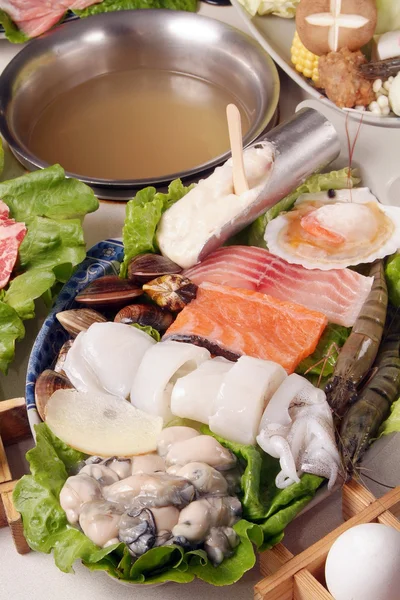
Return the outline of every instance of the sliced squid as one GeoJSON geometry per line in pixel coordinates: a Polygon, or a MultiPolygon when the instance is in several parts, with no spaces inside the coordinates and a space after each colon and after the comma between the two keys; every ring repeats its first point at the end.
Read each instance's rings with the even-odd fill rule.
{"type": "Polygon", "coordinates": [[[99,380],[89,365],[83,357],[83,341],[85,336],[85,332],[79,333],[66,356],[63,369],[68,378],[76,389],[80,392],[104,393],[104,389],[99,380]]]}
{"type": "Polygon", "coordinates": [[[209,419],[209,428],[215,433],[229,440],[243,444],[255,444],[260,421],[265,407],[274,393],[287,376],[286,371],[276,363],[242,355],[225,375],[213,405],[213,411],[209,419]]]}
{"type": "Polygon", "coordinates": [[[140,365],[133,384],[131,394],[131,401],[134,406],[150,414],[162,417],[164,424],[172,419],[171,404],[171,394],[176,381],[194,370],[211,357],[208,350],[191,344],[172,341],[166,341],[157,344],[146,353],[140,365]]]}
{"type": "Polygon", "coordinates": [[[212,414],[213,406],[225,376],[235,363],[220,357],[204,361],[198,368],[187,375],[178,379],[173,389],[171,397],[171,410],[173,415],[194,420],[208,425],[210,415],[212,414]]]}
{"type": "Polygon", "coordinates": [[[139,365],[144,355],[156,342],[152,337],[136,328],[122,323],[106,322],[92,324],[84,334],[82,341],[82,355],[93,371],[103,387],[110,394],[124,398],[128,398],[139,365]]]}
{"type": "Polygon", "coordinates": [[[281,470],[275,481],[277,487],[282,489],[293,483],[299,482],[301,474],[306,472],[325,477],[329,480],[328,487],[332,488],[339,472],[340,460],[335,442],[332,415],[326,399],[325,393],[311,384],[308,380],[296,374],[292,374],[285,380],[272,397],[265,410],[261,420],[257,442],[264,451],[280,461],[281,470]]]}

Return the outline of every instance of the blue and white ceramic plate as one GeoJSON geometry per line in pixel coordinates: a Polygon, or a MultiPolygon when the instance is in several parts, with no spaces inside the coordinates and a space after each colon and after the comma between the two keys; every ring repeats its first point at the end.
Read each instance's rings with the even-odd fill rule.
{"type": "Polygon", "coordinates": [[[90,283],[96,279],[105,275],[118,274],[123,257],[123,247],[122,242],[114,239],[108,239],[98,243],[89,250],[85,259],[78,267],[74,274],[61,290],[52,309],[39,332],[32,349],[28,364],[25,395],[29,422],[34,437],[34,425],[39,424],[41,420],[36,408],[34,389],[38,376],[46,369],[51,368],[64,342],[68,339],[68,335],[56,318],[56,313],[78,307],[75,301],[76,295],[90,283]]]}

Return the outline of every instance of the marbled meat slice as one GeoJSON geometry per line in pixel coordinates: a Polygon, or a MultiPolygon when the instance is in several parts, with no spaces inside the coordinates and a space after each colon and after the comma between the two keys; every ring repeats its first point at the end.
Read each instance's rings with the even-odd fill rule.
{"type": "Polygon", "coordinates": [[[26,234],[26,228],[24,224],[8,218],[9,211],[7,206],[0,200],[0,290],[4,288],[8,282],[17,259],[19,247],[26,234]]]}
{"type": "Polygon", "coordinates": [[[363,276],[349,269],[340,269],[326,271],[305,269],[300,265],[291,264],[261,248],[242,246],[231,246],[220,249],[213,253],[201,263],[187,270],[184,274],[198,285],[205,281],[261,292],[283,300],[288,300],[325,314],[330,322],[349,327],[353,326],[371,289],[373,278],[363,276]]]}
{"type": "Polygon", "coordinates": [[[4,218],[8,218],[9,214],[9,209],[7,205],[1,200],[0,201],[0,219],[4,218]]]}
{"type": "Polygon", "coordinates": [[[60,21],[68,9],[83,9],[94,4],[101,2],[103,0],[0,0],[0,9],[4,10],[20,29],[29,37],[35,37],[40,35],[49,29],[60,21]]]}
{"type": "Polygon", "coordinates": [[[197,297],[180,312],[175,321],[166,332],[163,338],[194,343],[206,347],[215,355],[221,355],[233,360],[242,354],[276,362],[284,367],[291,374],[299,363],[313,352],[327,323],[325,315],[290,302],[285,302],[262,293],[205,282],[199,285],[197,297]]]}

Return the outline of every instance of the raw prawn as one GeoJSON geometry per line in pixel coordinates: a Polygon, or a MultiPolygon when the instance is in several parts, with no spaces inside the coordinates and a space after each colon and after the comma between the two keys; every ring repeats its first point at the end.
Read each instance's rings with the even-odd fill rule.
{"type": "Polygon", "coordinates": [[[359,66],[359,70],[363,77],[367,79],[375,80],[378,78],[387,78],[391,76],[396,76],[399,71],[400,73],[400,57],[395,57],[380,61],[363,64],[359,66]]]}
{"type": "Polygon", "coordinates": [[[372,288],[362,308],[349,337],[346,341],[338,357],[333,375],[325,388],[328,402],[337,420],[342,418],[348,407],[356,399],[358,388],[371,367],[376,357],[382,336],[385,322],[388,300],[388,296],[383,264],[380,259],[371,266],[370,275],[374,277],[372,288]]]}
{"type": "Polygon", "coordinates": [[[375,438],[380,426],[389,414],[391,404],[398,399],[400,392],[400,318],[395,329],[389,322],[389,333],[385,338],[375,364],[376,372],[364,388],[355,404],[351,406],[344,418],[341,425],[339,445],[343,463],[348,474],[350,476],[368,448],[372,439],[375,438]]]}

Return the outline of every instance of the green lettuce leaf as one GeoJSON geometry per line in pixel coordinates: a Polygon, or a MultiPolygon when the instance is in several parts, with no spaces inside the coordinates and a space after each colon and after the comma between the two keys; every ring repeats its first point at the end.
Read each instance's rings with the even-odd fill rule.
{"type": "Polygon", "coordinates": [[[63,265],[67,264],[76,265],[80,263],[86,256],[85,244],[81,222],[79,219],[64,220],[58,220],[40,217],[36,216],[30,221],[27,233],[19,249],[19,270],[26,270],[34,268],[48,269],[52,269],[58,265],[63,265]]]}
{"type": "Polygon", "coordinates": [[[155,9],[159,8],[195,12],[197,7],[197,0],[103,0],[101,3],[93,5],[81,10],[73,10],[74,13],[81,17],[87,17],[96,14],[123,10],[142,9],[155,9]]]}
{"type": "Polygon", "coordinates": [[[156,342],[160,342],[161,338],[160,334],[157,330],[150,326],[144,326],[137,323],[132,323],[131,325],[144,332],[151,336],[156,342]]]}
{"type": "Polygon", "coordinates": [[[193,186],[185,187],[180,180],[175,180],[169,186],[167,193],[158,193],[154,187],[148,187],[138,192],[134,198],[127,203],[126,210],[126,216],[123,229],[124,257],[120,273],[121,277],[126,277],[127,269],[128,265],[132,258],[139,254],[150,252],[157,252],[158,249],[155,237],[157,227],[164,211],[166,210],[185,195],[193,186]]]}
{"type": "Polygon", "coordinates": [[[92,190],[88,186],[77,180],[65,178],[65,170],[58,164],[45,169],[36,171],[11,180],[0,183],[0,198],[9,206],[12,218],[20,222],[24,222],[28,225],[34,217],[40,216],[59,220],[80,218],[98,209],[99,203],[92,190]]]}
{"type": "Polygon", "coordinates": [[[22,32],[18,28],[13,22],[6,12],[0,9],[0,23],[3,27],[5,31],[6,36],[9,41],[13,43],[25,43],[29,38],[22,32]]]}
{"type": "Polygon", "coordinates": [[[290,210],[294,205],[299,196],[305,193],[314,193],[331,189],[345,189],[348,185],[355,186],[361,181],[356,175],[356,171],[352,169],[350,179],[348,176],[348,168],[344,169],[323,174],[316,174],[311,176],[300,186],[253,222],[246,230],[245,238],[247,245],[266,248],[266,244],[264,238],[265,229],[268,223],[282,212],[290,210]]]}
{"type": "Polygon", "coordinates": [[[389,31],[395,31],[400,30],[400,3],[396,0],[377,0],[376,3],[378,20],[376,29],[374,34],[382,34],[389,31]]]}
{"type": "Polygon", "coordinates": [[[241,481],[242,492],[241,499],[244,519],[257,523],[263,531],[262,549],[270,548],[282,539],[285,528],[310,501],[324,481],[324,479],[315,475],[303,474],[299,483],[293,484],[284,489],[278,489],[275,485],[275,478],[280,470],[279,461],[266,454],[257,446],[243,445],[226,440],[212,433],[205,425],[201,430],[203,434],[212,435],[224,446],[232,451],[245,466],[241,481]]]}
{"type": "Polygon", "coordinates": [[[296,8],[300,0],[239,0],[240,2],[251,16],[255,16],[257,14],[261,15],[272,14],[285,18],[292,18],[295,16],[296,8]]]}
{"type": "Polygon", "coordinates": [[[396,307],[400,307],[400,252],[392,256],[387,260],[385,268],[385,276],[388,288],[389,300],[392,305],[396,307]]]}
{"type": "Polygon", "coordinates": [[[263,534],[260,526],[242,519],[233,527],[241,540],[232,557],[227,558],[216,568],[208,562],[207,556],[205,552],[200,550],[188,552],[189,558],[190,571],[200,579],[215,586],[221,586],[234,584],[242,577],[244,573],[254,567],[256,560],[253,545],[257,548],[261,547],[263,540],[263,534]]]}
{"type": "Polygon", "coordinates": [[[391,412],[388,418],[382,424],[380,428],[378,436],[387,435],[392,434],[390,433],[400,432],[400,399],[392,404],[391,408],[391,412]]]}
{"type": "Polygon", "coordinates": [[[133,563],[124,544],[117,544],[105,549],[98,548],[79,530],[69,525],[64,512],[59,503],[59,494],[68,476],[68,472],[75,469],[86,456],[73,449],[54,436],[45,423],[35,426],[37,446],[27,453],[31,474],[25,476],[18,482],[13,495],[16,508],[22,515],[25,535],[30,547],[35,550],[48,553],[53,550],[56,564],[63,572],[71,572],[74,561],[80,558],[89,569],[106,571],[112,576],[129,582],[150,584],[170,581],[185,583],[192,581],[197,576],[216,585],[226,585],[236,581],[256,563],[253,545],[260,546],[264,540],[260,526],[241,521],[234,526],[242,541],[234,555],[217,568],[209,564],[207,556],[203,550],[185,552],[181,547],[173,546],[153,548],[133,563]]]}
{"type": "MultiPolygon", "coordinates": [[[[2,301],[9,306],[10,323],[17,328],[10,334],[5,323],[0,326],[0,369],[6,372],[8,367],[14,356],[14,342],[23,336],[23,326],[19,319],[33,319],[35,312],[35,299],[42,297],[49,307],[55,294],[59,291],[60,284],[65,283],[70,277],[74,269],[86,256],[82,225],[82,218],[89,212],[96,210],[99,204],[92,190],[87,186],[78,181],[65,178],[64,170],[59,166],[54,166],[0,183],[0,196],[10,209],[10,214],[15,220],[26,223],[27,233],[19,248],[18,261],[9,284],[2,292],[2,301]]],[[[9,150],[5,155],[7,173],[16,172],[12,162],[7,165],[9,150]]],[[[0,169],[3,164],[3,154],[0,150],[0,169]]]]}
{"type": "Polygon", "coordinates": [[[18,482],[13,495],[15,505],[18,511],[22,514],[26,539],[31,548],[35,550],[48,553],[53,549],[56,564],[63,572],[71,572],[74,561],[78,558],[92,562],[97,562],[112,552],[119,545],[101,550],[94,544],[81,532],[69,525],[64,512],[59,503],[59,494],[68,476],[67,470],[78,464],[84,458],[83,454],[69,447],[54,436],[45,424],[36,425],[37,445],[27,453],[27,459],[30,465],[31,475],[26,475],[18,482]]]}
{"type": "Polygon", "coordinates": [[[14,309],[22,320],[33,319],[35,315],[35,307],[34,300],[40,297],[48,291],[54,285],[56,278],[53,272],[39,269],[32,269],[14,278],[10,284],[5,294],[4,298],[8,305],[14,309]]]}
{"type": "Polygon", "coordinates": [[[352,328],[348,328],[338,325],[329,323],[323,333],[313,354],[302,361],[298,366],[296,370],[297,374],[305,375],[315,385],[323,386],[332,374],[341,348],[350,334],[352,328]]]}
{"type": "Polygon", "coordinates": [[[15,341],[22,340],[25,334],[25,329],[21,319],[15,309],[7,304],[3,301],[0,301],[0,370],[5,374],[7,373],[9,365],[12,361],[14,357],[15,347],[15,341]]]}
{"type": "Polygon", "coordinates": [[[274,479],[280,468],[277,460],[270,457],[257,448],[228,442],[216,436],[223,444],[234,452],[245,467],[242,479],[243,490],[242,499],[244,518],[234,526],[240,538],[240,543],[232,557],[226,559],[217,568],[209,563],[206,553],[202,549],[186,552],[179,546],[153,548],[133,563],[125,545],[117,544],[105,549],[98,548],[79,530],[70,526],[59,503],[59,493],[70,472],[85,458],[83,454],[71,448],[53,435],[45,423],[36,426],[37,446],[27,453],[31,474],[23,477],[18,483],[14,492],[14,501],[17,509],[22,515],[27,541],[33,549],[48,553],[53,550],[56,564],[63,572],[70,572],[76,559],[81,559],[91,571],[102,570],[114,577],[132,583],[152,584],[167,581],[186,583],[192,581],[195,576],[216,586],[233,584],[241,578],[245,572],[253,567],[256,561],[254,548],[268,548],[281,540],[286,526],[311,499],[322,482],[322,478],[305,474],[299,483],[279,491],[274,484],[274,479]]]}

